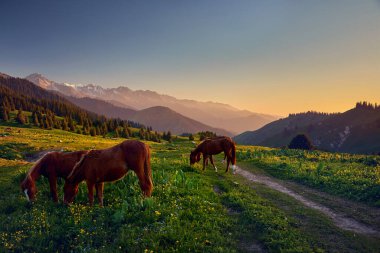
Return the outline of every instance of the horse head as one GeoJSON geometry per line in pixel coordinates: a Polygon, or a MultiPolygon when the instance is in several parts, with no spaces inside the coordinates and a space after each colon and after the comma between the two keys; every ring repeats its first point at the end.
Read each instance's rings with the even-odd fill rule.
{"type": "Polygon", "coordinates": [[[35,184],[30,175],[27,175],[23,182],[22,182],[20,186],[21,186],[21,190],[22,190],[26,197],[29,202],[34,201],[37,191],[35,184]]]}
{"type": "Polygon", "coordinates": [[[194,150],[194,152],[193,150],[190,154],[190,165],[192,165],[197,162],[199,162],[201,157],[201,153],[194,150]]]}
{"type": "Polygon", "coordinates": [[[74,184],[68,181],[66,181],[64,187],[64,198],[63,200],[65,204],[69,204],[73,202],[74,199],[78,192],[79,184],[74,184]]]}

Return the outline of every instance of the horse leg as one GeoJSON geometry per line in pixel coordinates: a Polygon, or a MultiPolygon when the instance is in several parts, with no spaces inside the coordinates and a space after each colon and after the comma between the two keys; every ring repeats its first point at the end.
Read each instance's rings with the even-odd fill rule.
{"type": "Polygon", "coordinates": [[[211,154],[210,157],[210,161],[213,166],[215,170],[215,172],[217,172],[217,168],[214,164],[214,162],[211,154]]]}
{"type": "Polygon", "coordinates": [[[226,171],[226,174],[229,170],[230,158],[231,157],[227,156],[227,165],[225,173],[226,171]]]}
{"type": "Polygon", "coordinates": [[[57,177],[55,175],[51,175],[49,176],[49,180],[51,195],[52,197],[54,202],[58,202],[57,185],[57,177]]]}
{"type": "Polygon", "coordinates": [[[207,157],[208,156],[204,154],[203,157],[203,169],[202,169],[204,172],[205,168],[207,157]]]}
{"type": "Polygon", "coordinates": [[[90,206],[93,206],[94,198],[94,194],[93,189],[94,191],[94,186],[95,184],[89,181],[87,181],[88,195],[89,202],[90,206]]]}
{"type": "Polygon", "coordinates": [[[98,183],[95,185],[96,193],[98,200],[100,208],[101,207],[103,207],[103,197],[104,183],[102,182],[103,183],[98,183]]]}
{"type": "Polygon", "coordinates": [[[225,163],[226,157],[227,156],[225,152],[224,155],[224,157],[222,161],[220,162],[225,163]]]}

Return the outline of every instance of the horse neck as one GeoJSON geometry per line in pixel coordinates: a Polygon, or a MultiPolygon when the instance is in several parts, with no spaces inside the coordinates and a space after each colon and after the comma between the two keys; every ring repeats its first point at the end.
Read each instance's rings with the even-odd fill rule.
{"type": "Polygon", "coordinates": [[[28,177],[29,179],[30,180],[34,182],[35,181],[41,176],[41,172],[39,170],[35,170],[31,172],[28,177]]]}
{"type": "MultiPolygon", "coordinates": [[[[73,170],[69,176],[68,175],[68,179],[71,183],[75,184],[78,184],[84,180],[85,178],[84,168],[81,166],[84,166],[80,164],[76,164],[73,169],[73,170]]],[[[82,158],[81,160],[77,163],[81,163],[82,162],[82,158]]]]}
{"type": "Polygon", "coordinates": [[[84,180],[85,179],[84,177],[84,173],[80,172],[78,173],[77,173],[70,178],[70,181],[74,184],[78,184],[84,180]]]}
{"type": "Polygon", "coordinates": [[[32,181],[32,182],[36,181],[41,175],[42,173],[42,166],[44,162],[43,158],[41,158],[41,159],[37,161],[33,167],[29,170],[28,175],[28,179],[32,181]]]}
{"type": "Polygon", "coordinates": [[[197,146],[194,150],[195,155],[196,154],[201,153],[203,149],[203,145],[204,145],[202,142],[201,144],[197,146]]]}

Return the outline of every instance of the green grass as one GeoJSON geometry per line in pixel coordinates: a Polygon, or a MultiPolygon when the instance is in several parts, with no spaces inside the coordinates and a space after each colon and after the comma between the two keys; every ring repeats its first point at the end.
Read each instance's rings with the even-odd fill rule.
{"type": "MultiPolygon", "coordinates": [[[[380,251],[380,243],[378,238],[367,237],[339,229],[335,226],[332,220],[318,211],[307,207],[292,197],[267,187],[258,183],[253,183],[242,177],[237,177],[236,181],[242,184],[248,184],[258,196],[267,200],[269,204],[283,211],[289,220],[303,235],[307,239],[310,246],[321,249],[328,252],[360,252],[367,253],[380,251]]],[[[316,193],[315,190],[304,191],[306,187],[292,183],[292,184],[287,183],[285,187],[292,187],[291,189],[307,198],[330,208],[338,212],[344,213],[352,218],[363,222],[362,218],[370,220],[372,219],[372,223],[367,224],[376,228],[376,221],[378,212],[372,214],[368,213],[369,209],[362,204],[358,203],[350,203],[351,205],[347,206],[347,201],[339,200],[336,197],[324,194],[330,200],[322,199],[318,199],[312,196],[311,192],[316,193]],[[335,205],[342,205],[337,209],[335,205]]],[[[242,163],[245,169],[248,169],[256,174],[261,174],[266,173],[246,163],[242,163]]]]}
{"type": "MultiPolygon", "coordinates": [[[[50,199],[48,180],[42,177],[37,184],[39,191],[34,205],[28,204],[18,186],[32,164],[24,160],[43,150],[63,150],[68,151],[106,148],[120,143],[123,139],[115,139],[85,136],[59,130],[47,130],[12,127],[12,131],[0,136],[0,191],[5,194],[0,194],[0,251],[16,251],[53,252],[58,251],[91,252],[243,252],[248,250],[244,245],[256,244],[270,252],[320,252],[324,251],[373,252],[379,249],[377,240],[370,239],[339,230],[328,218],[275,191],[250,183],[234,175],[221,172],[217,174],[209,168],[202,172],[200,164],[191,167],[187,158],[194,145],[186,138],[177,138],[171,143],[149,143],[153,154],[151,159],[155,189],[151,198],[143,199],[136,177],[132,171],[122,180],[105,185],[104,208],[87,206],[87,189],[84,183],[80,186],[79,193],[73,205],[54,204],[50,199]]],[[[362,193],[375,185],[378,179],[378,157],[271,149],[254,147],[238,147],[238,161],[255,166],[276,177],[293,180],[338,195],[375,204],[373,193],[362,193]],[[350,190],[351,194],[343,192],[341,188],[350,190]]],[[[64,180],[59,180],[60,197],[64,180]]],[[[5,133],[5,126],[0,126],[0,133],[5,133]]],[[[220,161],[223,156],[219,155],[215,160],[220,161]]]]}
{"type": "MultiPolygon", "coordinates": [[[[105,185],[104,208],[87,206],[87,189],[83,182],[73,205],[68,207],[61,204],[54,204],[50,199],[48,180],[42,177],[37,184],[39,190],[35,204],[29,205],[18,187],[32,163],[23,161],[28,155],[44,150],[61,150],[70,151],[83,149],[104,148],[120,143],[124,139],[113,139],[85,136],[58,130],[50,130],[15,128],[7,137],[0,137],[0,150],[2,150],[0,161],[0,191],[7,194],[0,194],[0,251],[9,251],[60,252],[64,251],[85,252],[238,252],[244,251],[241,245],[248,240],[256,241],[269,252],[304,252],[321,251],[311,241],[283,211],[255,193],[250,187],[234,183],[236,177],[230,174],[216,174],[211,168],[202,173],[200,164],[193,167],[189,166],[188,156],[193,144],[184,138],[178,138],[172,143],[149,143],[152,149],[152,168],[155,187],[151,198],[143,199],[136,177],[132,171],[122,180],[105,185]],[[222,189],[220,193],[214,191],[215,185],[222,189]]],[[[59,184],[61,198],[63,180],[59,184]]],[[[2,133],[5,127],[0,127],[2,133]]]]}
{"type": "Polygon", "coordinates": [[[281,179],[292,180],[318,189],[336,195],[357,201],[365,202],[371,205],[375,205],[380,206],[380,156],[372,156],[331,153],[316,151],[288,150],[253,147],[240,147],[237,153],[238,160],[248,162],[262,169],[271,175],[281,179]]]}

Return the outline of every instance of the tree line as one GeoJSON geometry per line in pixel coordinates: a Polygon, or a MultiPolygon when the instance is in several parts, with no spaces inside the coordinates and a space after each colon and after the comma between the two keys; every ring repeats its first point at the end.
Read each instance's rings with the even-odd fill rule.
{"type": "Polygon", "coordinates": [[[111,119],[83,110],[65,99],[53,93],[46,91],[39,87],[24,79],[8,77],[10,78],[0,77],[0,120],[7,122],[11,120],[11,111],[18,111],[14,119],[18,124],[35,126],[44,129],[60,129],[86,135],[97,136],[95,135],[128,138],[133,137],[158,142],[162,139],[170,141],[172,137],[170,131],[162,134],[152,130],[152,128],[132,121],[117,119],[111,119]],[[26,116],[25,111],[32,112],[31,118],[26,116]],[[132,128],[138,128],[140,131],[132,131],[132,128]]]}

